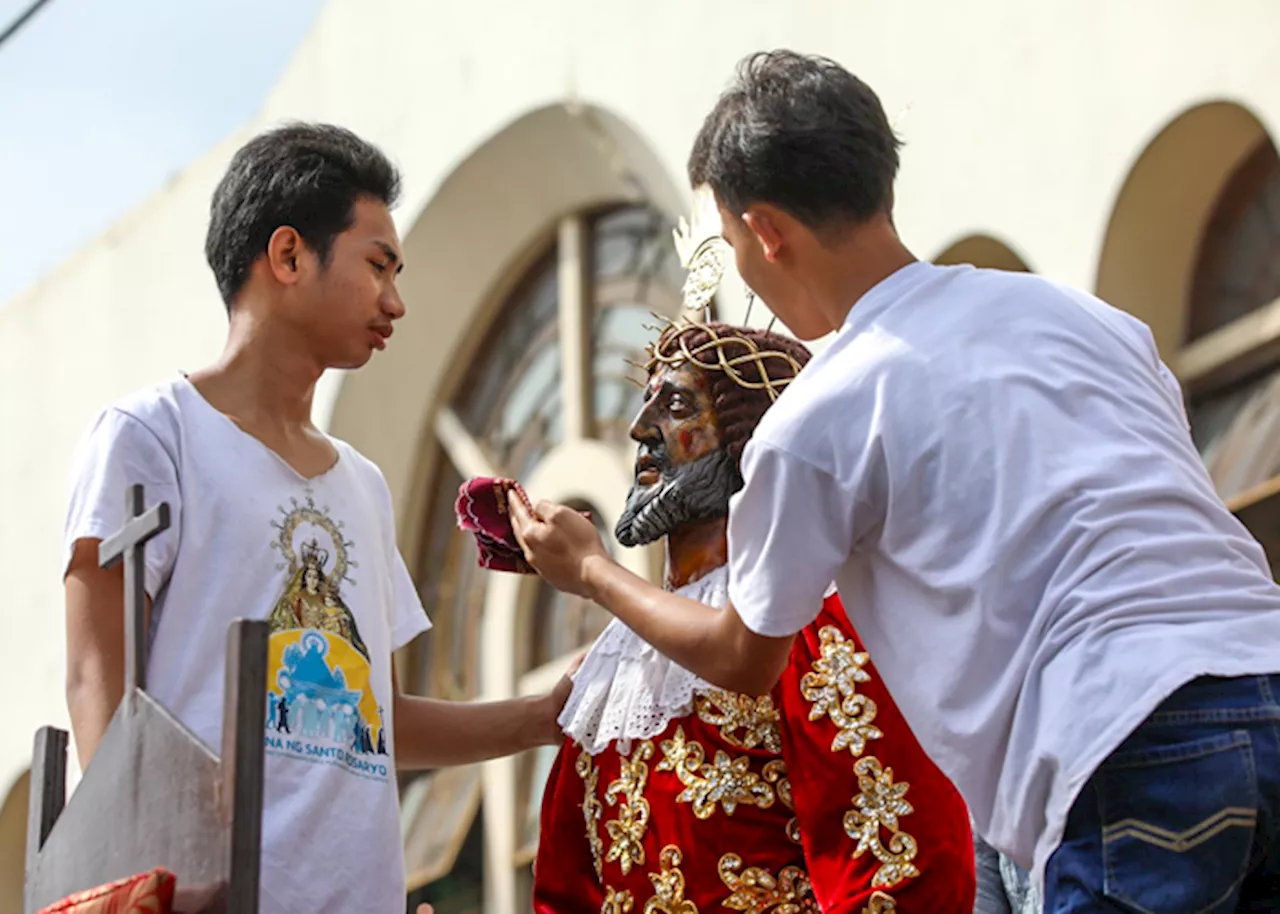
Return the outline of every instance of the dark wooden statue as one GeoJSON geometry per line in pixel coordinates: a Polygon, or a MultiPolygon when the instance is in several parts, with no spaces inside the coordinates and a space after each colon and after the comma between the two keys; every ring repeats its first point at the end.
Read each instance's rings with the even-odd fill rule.
{"type": "Polygon", "coordinates": [[[124,697],[69,804],[65,802],[68,732],[47,726],[36,733],[31,782],[24,911],[28,914],[72,894],[161,866],[176,874],[178,893],[174,910],[254,914],[258,907],[264,757],[263,748],[268,630],[266,621],[235,620],[228,632],[223,735],[220,758],[145,692],[149,617],[144,587],[145,543],[169,526],[169,505],[162,503],[144,511],[144,488],[136,484],[127,491],[129,522],[99,548],[103,568],[124,561],[126,630],[124,697]]]}

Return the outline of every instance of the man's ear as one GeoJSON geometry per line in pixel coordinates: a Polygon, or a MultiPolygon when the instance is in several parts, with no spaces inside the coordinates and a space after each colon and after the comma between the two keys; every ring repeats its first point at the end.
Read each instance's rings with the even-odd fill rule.
{"type": "Polygon", "coordinates": [[[302,261],[306,246],[297,230],[289,226],[280,226],[272,234],[268,242],[266,252],[267,266],[277,281],[286,285],[296,284],[301,277],[302,261]]]}
{"type": "Polygon", "coordinates": [[[775,208],[762,204],[753,204],[742,214],[742,219],[759,244],[766,259],[771,262],[776,261],[783,246],[783,236],[780,230],[781,224],[780,213],[775,208]]]}

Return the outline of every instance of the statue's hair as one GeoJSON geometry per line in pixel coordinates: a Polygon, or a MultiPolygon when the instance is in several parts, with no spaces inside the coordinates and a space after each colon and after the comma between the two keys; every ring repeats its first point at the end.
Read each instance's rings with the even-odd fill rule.
{"type": "Polygon", "coordinates": [[[740,465],[742,452],[766,411],[811,358],[809,350],[797,340],[768,331],[716,322],[682,321],[668,325],[648,350],[649,359],[644,367],[650,377],[662,367],[690,363],[706,372],[724,446],[736,465],[740,465]]]}

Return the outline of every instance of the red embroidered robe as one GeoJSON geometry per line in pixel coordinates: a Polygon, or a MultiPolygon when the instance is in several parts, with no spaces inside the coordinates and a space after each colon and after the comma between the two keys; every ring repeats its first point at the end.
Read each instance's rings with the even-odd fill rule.
{"type": "Polygon", "coordinates": [[[818,619],[797,636],[787,671],[770,695],[756,699],[704,686],[695,693],[691,712],[671,720],[651,739],[634,740],[621,752],[617,740],[593,756],[567,738],[551,770],[542,806],[540,845],[535,865],[534,910],[540,914],[708,914],[720,911],[849,914],[970,914],[975,900],[974,855],[967,809],[955,788],[923,752],[878,678],[837,597],[831,596],[818,619]]]}

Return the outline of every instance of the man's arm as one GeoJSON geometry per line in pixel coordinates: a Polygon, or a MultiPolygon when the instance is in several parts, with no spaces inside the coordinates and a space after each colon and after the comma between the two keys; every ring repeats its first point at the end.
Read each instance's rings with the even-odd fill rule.
{"type": "MultiPolygon", "coordinates": [[[[868,484],[856,495],[815,464],[777,448],[750,443],[743,457],[743,486],[731,505],[728,524],[729,604],[722,612],[664,591],[619,567],[608,555],[593,524],[570,509],[543,502],[532,516],[518,497],[509,498],[513,528],[530,564],[554,587],[595,601],[674,661],[708,681],[727,689],[759,695],[773,688],[786,665],[794,634],[817,617],[823,596],[860,535],[877,517],[875,485],[868,484]]],[[[869,483],[878,477],[876,461],[868,459],[859,462],[869,483]]],[[[878,447],[868,451],[878,457],[878,447]]]]}
{"type": "Polygon", "coordinates": [[[64,533],[66,563],[63,575],[67,637],[66,696],[81,768],[88,765],[123,695],[125,639],[123,562],[109,571],[99,568],[99,546],[104,538],[119,530],[127,521],[124,496],[130,485],[143,484],[148,504],[168,503],[172,524],[146,545],[144,583],[149,607],[175,564],[182,513],[182,502],[172,444],[163,435],[163,424],[152,426],[117,408],[108,408],[98,417],[76,450],[71,476],[72,482],[64,533]]]}
{"type": "Polygon", "coordinates": [[[76,544],[65,580],[67,653],[66,694],[72,730],[82,771],[88,765],[123,696],[124,682],[124,596],[123,563],[105,571],[98,564],[99,539],[81,539],[76,544]]]}
{"type": "Polygon", "coordinates": [[[393,667],[395,751],[397,769],[404,770],[446,767],[473,763],[512,755],[544,745],[557,745],[563,737],[556,720],[572,687],[570,677],[565,675],[552,693],[492,702],[457,702],[401,694],[393,667]]]}
{"type": "Polygon", "coordinates": [[[583,569],[590,597],[668,657],[713,685],[750,695],[764,695],[774,687],[787,664],[794,636],[776,638],[759,635],[748,629],[731,603],[720,610],[656,587],[603,555],[590,560],[583,569]]]}
{"type": "Polygon", "coordinates": [[[539,504],[536,520],[514,496],[510,501],[514,530],[531,564],[557,589],[581,595],[599,604],[668,657],[705,680],[720,687],[752,695],[766,694],[776,683],[786,665],[793,637],[764,637],[749,630],[731,604],[722,611],[663,590],[616,564],[606,553],[593,524],[574,511],[546,503],[539,504]]]}

